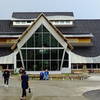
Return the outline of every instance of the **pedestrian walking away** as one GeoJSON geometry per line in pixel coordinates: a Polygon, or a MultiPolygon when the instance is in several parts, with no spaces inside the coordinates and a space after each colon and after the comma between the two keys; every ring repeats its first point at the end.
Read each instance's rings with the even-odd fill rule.
{"type": "Polygon", "coordinates": [[[22,73],[21,77],[21,81],[22,91],[22,95],[21,100],[25,100],[26,98],[27,92],[26,94],[26,89],[28,89],[29,85],[28,80],[29,82],[29,76],[26,74],[25,69],[22,73]]]}

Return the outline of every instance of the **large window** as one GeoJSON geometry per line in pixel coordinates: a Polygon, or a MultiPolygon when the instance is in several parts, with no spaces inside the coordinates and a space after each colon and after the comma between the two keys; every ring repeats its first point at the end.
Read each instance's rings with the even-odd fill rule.
{"type": "MultiPolygon", "coordinates": [[[[63,61],[62,63],[62,59],[64,51],[63,47],[61,45],[48,30],[42,25],[38,28],[38,29],[32,36],[24,45],[21,49],[22,58],[24,63],[24,65],[26,69],[26,70],[39,71],[44,69],[44,71],[47,67],[48,70],[54,71],[58,71],[62,68],[60,67],[68,67],[68,55],[66,52],[63,60],[63,61]]],[[[19,66],[21,61],[20,57],[19,56],[19,52],[17,55],[17,66],[19,66]]]]}
{"type": "Polygon", "coordinates": [[[42,24],[39,28],[32,36],[25,44],[23,47],[62,47],[60,44],[48,30],[47,30],[42,24]]]}

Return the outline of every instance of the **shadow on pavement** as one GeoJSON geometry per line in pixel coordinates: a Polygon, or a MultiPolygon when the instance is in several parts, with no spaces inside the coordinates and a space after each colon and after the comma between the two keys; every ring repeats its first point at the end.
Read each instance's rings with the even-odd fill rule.
{"type": "Polygon", "coordinates": [[[100,89],[96,90],[94,90],[85,92],[83,95],[84,96],[89,100],[100,100],[100,89]]]}

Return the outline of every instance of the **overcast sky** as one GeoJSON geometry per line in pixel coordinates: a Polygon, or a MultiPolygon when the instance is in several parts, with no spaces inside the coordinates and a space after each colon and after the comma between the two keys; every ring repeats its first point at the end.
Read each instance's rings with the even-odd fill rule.
{"type": "Polygon", "coordinates": [[[75,18],[78,18],[76,19],[80,18],[87,19],[91,18],[92,19],[96,19],[94,18],[99,19],[100,17],[100,0],[0,0],[0,19],[10,19],[11,17],[12,12],[39,12],[37,11],[41,12],[39,11],[45,12],[43,11],[50,12],[74,12],[75,18]]]}

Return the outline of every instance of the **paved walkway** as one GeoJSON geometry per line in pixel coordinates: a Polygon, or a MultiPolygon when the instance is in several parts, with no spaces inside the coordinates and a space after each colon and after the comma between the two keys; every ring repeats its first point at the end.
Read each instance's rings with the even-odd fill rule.
{"type": "Polygon", "coordinates": [[[100,81],[100,74],[90,74],[90,78],[89,76],[88,80],[96,81],[100,81]]]}
{"type": "MultiPolygon", "coordinates": [[[[91,94],[90,92],[87,91],[92,91],[92,94],[96,95],[94,100],[100,100],[100,98],[97,98],[98,93],[97,92],[99,92],[99,90],[98,91],[94,91],[96,94],[93,93],[92,89],[93,90],[94,90],[100,89],[100,81],[84,80],[55,80],[42,81],[36,80],[32,80],[31,79],[30,84],[32,91],[32,92],[30,95],[28,92],[28,95],[27,100],[93,100],[93,99],[90,98],[91,94]],[[89,94],[90,95],[87,95],[87,93],[89,94]]],[[[19,100],[21,95],[20,80],[18,78],[12,77],[10,80],[10,84],[8,88],[3,87],[2,84],[2,78],[0,78],[0,100],[19,100]]]]}

